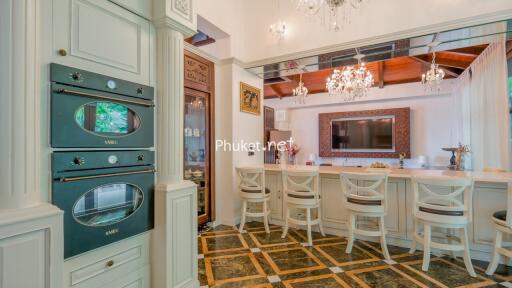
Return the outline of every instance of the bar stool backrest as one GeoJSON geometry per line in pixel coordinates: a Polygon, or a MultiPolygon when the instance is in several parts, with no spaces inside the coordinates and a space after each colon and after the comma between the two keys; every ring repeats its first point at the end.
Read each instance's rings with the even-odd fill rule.
{"type": "Polygon", "coordinates": [[[460,216],[466,217],[468,222],[472,221],[472,204],[473,180],[465,178],[426,177],[412,177],[413,195],[413,200],[414,206],[413,211],[414,215],[420,211],[427,212],[432,211],[433,218],[437,215],[460,216]]]}
{"type": "Polygon", "coordinates": [[[307,171],[289,170],[282,170],[283,184],[283,189],[286,196],[308,199],[315,199],[317,202],[320,198],[319,193],[319,172],[316,170],[307,171]]]}
{"type": "Polygon", "coordinates": [[[265,173],[264,168],[254,167],[237,167],[236,170],[239,178],[239,182],[238,187],[241,193],[261,193],[263,198],[265,195],[265,173]]]}
{"type": "Polygon", "coordinates": [[[386,212],[387,210],[387,191],[388,177],[387,173],[362,173],[342,172],[340,175],[341,188],[344,195],[343,199],[345,203],[349,202],[369,206],[382,206],[386,212]]]}

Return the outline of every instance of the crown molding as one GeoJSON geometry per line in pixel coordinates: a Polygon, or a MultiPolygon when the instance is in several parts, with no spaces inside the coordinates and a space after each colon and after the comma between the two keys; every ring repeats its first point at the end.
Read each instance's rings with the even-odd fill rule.
{"type": "Polygon", "coordinates": [[[231,57],[229,58],[223,59],[219,61],[219,64],[222,65],[226,65],[235,64],[243,68],[246,68],[247,66],[247,64],[239,59],[235,57],[231,57]]]}
{"type": "Polygon", "coordinates": [[[353,41],[298,52],[254,61],[245,62],[243,68],[251,68],[270,64],[308,57],[359,47],[383,43],[408,38],[435,33],[443,31],[458,29],[512,19],[512,9],[508,9],[487,14],[450,21],[401,31],[353,41]]]}
{"type": "Polygon", "coordinates": [[[184,38],[190,37],[196,34],[197,31],[179,22],[174,20],[168,16],[153,20],[154,25],[157,29],[164,28],[168,28],[179,32],[183,34],[184,38]]]}

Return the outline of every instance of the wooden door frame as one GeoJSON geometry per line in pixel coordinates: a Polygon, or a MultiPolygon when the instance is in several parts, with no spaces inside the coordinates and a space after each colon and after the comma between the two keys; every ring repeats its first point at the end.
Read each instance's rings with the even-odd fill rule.
{"type": "Polygon", "coordinates": [[[208,166],[209,178],[209,206],[208,208],[210,221],[215,221],[216,217],[215,209],[216,205],[215,198],[215,153],[213,144],[215,137],[215,64],[212,62],[185,49],[184,54],[185,58],[184,65],[187,65],[186,58],[190,58],[207,66],[208,68],[208,77],[206,85],[196,81],[189,80],[186,74],[186,70],[184,67],[184,85],[186,89],[195,90],[209,94],[208,99],[209,113],[207,121],[208,121],[208,151],[207,152],[209,160],[204,164],[208,166]]]}

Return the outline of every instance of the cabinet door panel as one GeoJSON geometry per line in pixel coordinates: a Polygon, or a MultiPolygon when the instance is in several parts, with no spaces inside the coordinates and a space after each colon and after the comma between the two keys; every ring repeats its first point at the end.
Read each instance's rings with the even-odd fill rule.
{"type": "Polygon", "coordinates": [[[390,181],[388,183],[388,192],[387,196],[388,202],[388,208],[387,215],[385,218],[385,224],[388,234],[396,237],[406,239],[406,213],[405,180],[396,182],[390,181]]]}
{"type": "Polygon", "coordinates": [[[320,186],[321,195],[322,199],[322,218],[326,227],[334,228],[339,229],[346,229],[346,224],[348,220],[348,215],[347,211],[344,206],[343,201],[343,197],[339,178],[321,177],[320,186]]]}
{"type": "Polygon", "coordinates": [[[150,26],[148,21],[108,1],[92,0],[53,0],[53,48],[54,62],[120,78],[144,84],[149,84],[150,26]],[[62,49],[66,51],[67,55],[63,56],[58,53],[62,49]]]}
{"type": "Polygon", "coordinates": [[[46,254],[48,242],[45,230],[40,230],[4,239],[0,241],[0,287],[33,288],[49,288],[49,277],[47,268],[49,264],[49,255],[46,254]]]}
{"type": "Polygon", "coordinates": [[[283,213],[282,204],[283,206],[282,197],[282,191],[280,183],[280,178],[281,180],[280,174],[268,174],[268,172],[265,176],[266,187],[271,191],[270,207],[271,213],[271,218],[277,220],[283,220],[283,213]]]}

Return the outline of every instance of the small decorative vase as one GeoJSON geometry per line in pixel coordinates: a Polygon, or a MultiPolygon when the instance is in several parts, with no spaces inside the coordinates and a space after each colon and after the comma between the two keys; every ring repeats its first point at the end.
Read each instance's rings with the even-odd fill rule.
{"type": "Polygon", "coordinates": [[[288,164],[293,165],[297,164],[296,163],[296,159],[295,155],[289,154],[288,155],[288,164]]]}

